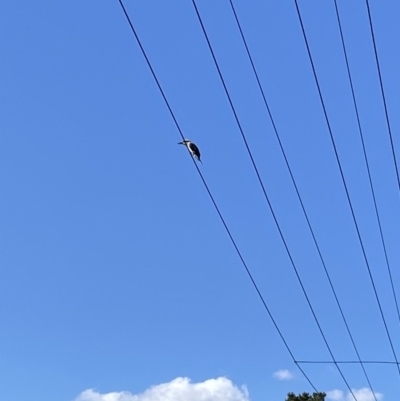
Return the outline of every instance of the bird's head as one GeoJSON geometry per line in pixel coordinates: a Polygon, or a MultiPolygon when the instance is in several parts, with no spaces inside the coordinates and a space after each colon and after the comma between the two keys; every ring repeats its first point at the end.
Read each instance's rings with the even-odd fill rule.
{"type": "Polygon", "coordinates": [[[179,144],[185,145],[190,142],[190,141],[186,139],[178,143],[179,144]]]}

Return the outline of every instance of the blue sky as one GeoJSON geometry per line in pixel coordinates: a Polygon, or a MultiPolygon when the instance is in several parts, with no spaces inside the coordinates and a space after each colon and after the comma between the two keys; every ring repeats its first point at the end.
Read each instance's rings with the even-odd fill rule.
{"type": "MultiPolygon", "coordinates": [[[[290,357],[257,296],[214,209],[185,147],[176,145],[181,139],[117,1],[88,2],[4,1],[0,4],[1,94],[0,101],[1,269],[0,292],[0,389],[4,400],[102,401],[107,393],[114,393],[112,401],[154,401],[160,386],[142,396],[134,396],[163,383],[187,389],[186,401],[202,399],[217,401],[281,401],[290,392],[313,391],[290,357]],[[199,398],[206,386],[221,386],[219,397],[199,398]]],[[[272,313],[297,360],[331,360],[308,307],[260,187],[208,49],[191,1],[125,1],[125,5],[185,136],[198,144],[203,155],[200,169],[272,313]]],[[[363,360],[393,360],[344,192],[293,1],[234,0],[236,8],[293,173],[342,307],[363,360]]],[[[337,361],[357,359],[313,243],[237,29],[228,0],[198,2],[198,6],[241,123],[282,231],[322,328],[337,361]]],[[[354,209],[394,347],[400,354],[400,330],[372,200],[332,1],[299,0],[299,4],[354,209]]],[[[395,287],[399,288],[400,200],[364,1],[338,1],[370,167],[395,287]]],[[[400,5],[396,1],[370,2],[396,154],[400,155],[400,94],[398,41],[400,5]]],[[[306,372],[319,391],[330,391],[331,400],[347,400],[347,387],[332,365],[303,365],[306,372]]],[[[399,390],[400,378],[395,366],[367,365],[367,372],[379,400],[392,401],[399,390]]],[[[369,387],[359,365],[345,365],[342,370],[351,387],[358,390],[358,401],[374,399],[364,389],[369,387]]]]}

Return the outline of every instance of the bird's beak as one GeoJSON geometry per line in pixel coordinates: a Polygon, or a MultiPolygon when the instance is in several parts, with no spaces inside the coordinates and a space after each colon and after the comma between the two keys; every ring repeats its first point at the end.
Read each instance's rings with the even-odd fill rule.
{"type": "Polygon", "coordinates": [[[183,142],[179,142],[178,144],[183,144],[183,142]]]}

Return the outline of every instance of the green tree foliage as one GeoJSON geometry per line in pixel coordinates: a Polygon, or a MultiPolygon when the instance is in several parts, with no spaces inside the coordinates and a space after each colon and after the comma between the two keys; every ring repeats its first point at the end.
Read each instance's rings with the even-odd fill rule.
{"type": "Polygon", "coordinates": [[[294,393],[288,393],[288,397],[287,397],[286,401],[325,401],[325,397],[326,395],[327,394],[318,392],[319,393],[314,393],[311,395],[305,392],[296,396],[294,393]]]}

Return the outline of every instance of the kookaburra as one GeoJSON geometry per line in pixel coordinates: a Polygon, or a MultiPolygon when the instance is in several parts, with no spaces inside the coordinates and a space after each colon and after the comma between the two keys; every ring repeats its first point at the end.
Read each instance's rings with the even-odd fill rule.
{"type": "Polygon", "coordinates": [[[186,139],[178,143],[179,144],[186,145],[191,155],[196,157],[198,161],[202,162],[201,161],[200,156],[200,152],[198,148],[194,143],[189,140],[186,139]]]}

